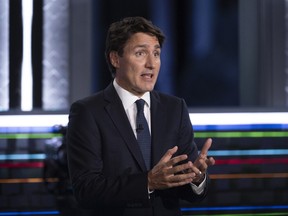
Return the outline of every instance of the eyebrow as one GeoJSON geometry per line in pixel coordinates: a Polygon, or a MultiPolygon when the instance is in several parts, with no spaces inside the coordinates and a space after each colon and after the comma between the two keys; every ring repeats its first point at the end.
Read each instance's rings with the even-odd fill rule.
{"type": "MultiPolygon", "coordinates": [[[[138,47],[142,48],[146,48],[149,46],[145,44],[139,44],[141,45],[137,45],[133,48],[138,48],[138,47]]],[[[161,49],[161,46],[158,44],[153,47],[156,49],[161,49]]]]}

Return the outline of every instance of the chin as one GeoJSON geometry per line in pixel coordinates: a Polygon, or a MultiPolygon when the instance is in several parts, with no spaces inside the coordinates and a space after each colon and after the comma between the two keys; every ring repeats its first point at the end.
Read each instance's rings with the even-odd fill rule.
{"type": "Polygon", "coordinates": [[[154,85],[153,87],[146,88],[146,92],[148,92],[149,90],[149,92],[153,90],[154,89],[154,85]]]}
{"type": "Polygon", "coordinates": [[[140,92],[144,94],[144,93],[152,91],[154,89],[154,85],[147,85],[143,86],[141,89],[140,87],[138,92],[140,92]]]}

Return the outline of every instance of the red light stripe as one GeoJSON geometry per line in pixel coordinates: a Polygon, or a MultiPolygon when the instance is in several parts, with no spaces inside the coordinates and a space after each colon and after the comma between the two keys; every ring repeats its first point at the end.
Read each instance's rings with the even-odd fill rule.
{"type": "Polygon", "coordinates": [[[250,164],[288,164],[288,158],[257,158],[251,159],[253,158],[245,159],[240,159],[236,158],[238,159],[216,159],[216,164],[219,165],[233,165],[250,164]]]}
{"type": "Polygon", "coordinates": [[[23,163],[0,163],[0,168],[42,168],[44,167],[44,163],[42,162],[25,162],[23,163]]]}
{"type": "MultiPolygon", "coordinates": [[[[260,164],[288,164],[288,158],[258,158],[250,159],[252,158],[246,159],[242,159],[236,158],[238,159],[216,159],[216,164],[219,165],[232,165],[251,164],[255,164],[253,165],[260,164]]],[[[13,162],[15,163],[0,163],[0,168],[43,168],[44,166],[44,162],[31,162],[17,163],[13,162]]]]}
{"type": "Polygon", "coordinates": [[[266,178],[288,178],[288,173],[253,173],[240,173],[238,174],[209,174],[209,177],[212,179],[245,179],[266,178]]]}

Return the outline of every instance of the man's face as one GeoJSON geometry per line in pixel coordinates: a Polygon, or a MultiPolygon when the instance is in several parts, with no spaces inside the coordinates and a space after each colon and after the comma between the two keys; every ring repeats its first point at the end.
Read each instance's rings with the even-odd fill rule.
{"type": "Polygon", "coordinates": [[[116,52],[111,52],[110,55],[111,62],[116,69],[116,73],[115,77],[118,84],[123,88],[137,96],[141,96],[148,91],[152,91],[157,80],[161,64],[160,55],[161,49],[157,37],[148,34],[142,33],[136,33],[128,40],[124,48],[123,56],[119,56],[116,52]]]}

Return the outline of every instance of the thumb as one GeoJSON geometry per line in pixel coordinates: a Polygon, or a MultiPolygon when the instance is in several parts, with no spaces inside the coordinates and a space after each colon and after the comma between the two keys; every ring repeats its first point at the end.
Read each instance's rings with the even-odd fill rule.
{"type": "Polygon", "coordinates": [[[200,154],[205,155],[207,155],[208,151],[210,148],[212,144],[212,139],[210,138],[208,138],[205,143],[201,150],[200,154]]]}

